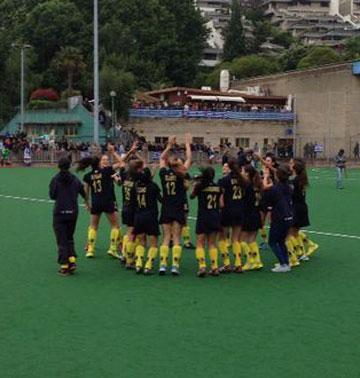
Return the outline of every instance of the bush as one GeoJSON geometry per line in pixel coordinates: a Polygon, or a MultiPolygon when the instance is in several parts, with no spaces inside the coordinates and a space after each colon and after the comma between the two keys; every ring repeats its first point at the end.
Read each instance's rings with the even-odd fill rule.
{"type": "Polygon", "coordinates": [[[76,96],[80,96],[82,95],[81,91],[77,90],[73,90],[73,89],[69,91],[68,89],[61,93],[61,99],[64,100],[68,99],[68,98],[76,96]]]}
{"type": "Polygon", "coordinates": [[[56,102],[44,100],[32,100],[26,107],[30,110],[39,110],[58,109],[67,109],[67,101],[58,101],[56,102]]]}
{"type": "Polygon", "coordinates": [[[55,101],[59,101],[60,98],[58,93],[53,89],[50,88],[46,89],[41,88],[36,90],[31,94],[30,101],[36,100],[55,101]]]}

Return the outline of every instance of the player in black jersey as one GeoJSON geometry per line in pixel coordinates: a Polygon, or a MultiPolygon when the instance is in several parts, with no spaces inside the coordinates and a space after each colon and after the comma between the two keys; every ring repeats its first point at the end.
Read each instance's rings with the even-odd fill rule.
{"type": "Polygon", "coordinates": [[[275,182],[271,185],[267,184],[268,177],[265,175],[263,180],[264,188],[267,192],[266,199],[266,206],[271,209],[271,222],[269,236],[269,244],[274,253],[279,260],[279,264],[276,264],[272,271],[278,273],[290,272],[291,268],[289,264],[289,258],[287,248],[285,243],[288,233],[293,221],[293,208],[292,199],[293,191],[289,181],[291,173],[290,167],[286,164],[283,164],[277,169],[275,182]]]}
{"type": "Polygon", "coordinates": [[[117,177],[118,178],[117,182],[122,188],[122,210],[121,214],[122,218],[122,224],[126,225],[127,229],[122,241],[122,247],[125,257],[126,268],[131,270],[134,266],[135,240],[133,233],[135,210],[135,200],[134,187],[138,174],[144,169],[145,163],[141,157],[137,152],[138,146],[136,141],[124,158],[124,162],[128,162],[131,157],[135,157],[136,159],[130,161],[127,166],[125,165],[120,168],[117,177]]]}
{"type": "Polygon", "coordinates": [[[297,257],[300,261],[304,260],[308,260],[310,255],[318,249],[318,245],[309,239],[305,233],[301,229],[310,225],[308,211],[308,207],[306,201],[306,191],[309,184],[307,175],[305,162],[301,159],[296,158],[290,161],[290,165],[293,174],[293,178],[291,182],[293,186],[293,204],[294,216],[293,225],[289,233],[287,244],[288,249],[294,248],[293,249],[297,257]]]}
{"type": "MultiPolygon", "coordinates": [[[[241,172],[241,170],[236,161],[232,159],[229,161],[229,165],[231,172],[225,177],[219,180],[219,184],[222,189],[223,202],[224,206],[221,213],[222,222],[222,226],[231,228],[231,236],[232,248],[235,259],[235,267],[234,271],[238,273],[242,273],[241,255],[241,251],[244,246],[241,242],[241,225],[243,224],[244,216],[243,201],[246,184],[246,181],[241,172]]],[[[231,266],[224,266],[222,271],[227,271],[231,270],[231,266]]]]}
{"type": "MultiPolygon", "coordinates": [[[[271,152],[267,152],[264,159],[260,155],[254,154],[254,155],[260,162],[262,166],[261,176],[263,177],[266,176],[266,180],[263,183],[264,189],[269,188],[275,183],[276,179],[276,170],[278,166],[275,155],[271,152]]],[[[263,226],[260,233],[263,241],[260,246],[261,249],[267,249],[267,233],[265,228],[267,216],[267,212],[264,208],[264,212],[262,214],[262,222],[263,226]]],[[[264,201],[266,201],[266,191],[263,193],[264,197],[264,201]]]]}
{"type": "Polygon", "coordinates": [[[186,214],[184,206],[184,199],[186,195],[186,183],[185,176],[191,165],[191,136],[187,133],[185,137],[186,159],[184,163],[175,155],[170,152],[176,143],[176,137],[171,137],[166,148],[160,156],[160,169],[159,174],[162,186],[163,200],[161,212],[160,222],[163,228],[163,241],[160,250],[160,265],[159,274],[162,275],[166,274],[170,241],[173,240],[172,255],[172,266],[171,271],[173,275],[178,275],[181,256],[182,253],[181,240],[182,227],[186,224],[186,214]]]}
{"type": "Polygon", "coordinates": [[[97,232],[101,214],[105,213],[111,226],[110,243],[110,247],[107,254],[118,259],[119,257],[117,250],[119,235],[119,225],[117,215],[117,206],[114,188],[114,183],[115,169],[121,167],[124,163],[120,156],[115,151],[114,146],[108,144],[108,153],[113,157],[116,162],[111,166],[109,157],[105,154],[100,157],[93,157],[81,159],[78,163],[77,171],[82,171],[91,165],[91,171],[84,176],[84,184],[87,195],[91,194],[91,200],[90,209],[91,217],[90,226],[88,232],[88,241],[86,257],[90,258],[94,257],[97,232]]]}
{"type": "Polygon", "coordinates": [[[244,217],[242,226],[241,239],[246,246],[245,251],[246,261],[243,267],[244,271],[261,269],[263,266],[261,259],[258,245],[256,241],[258,230],[262,228],[262,220],[261,216],[262,204],[262,195],[263,191],[262,184],[262,180],[260,175],[252,165],[248,164],[243,169],[247,182],[244,197],[244,217]]]}
{"type": "Polygon", "coordinates": [[[182,227],[182,232],[183,244],[184,248],[189,249],[195,249],[195,247],[191,241],[191,232],[188,220],[189,214],[190,208],[189,210],[189,205],[187,192],[190,187],[191,178],[189,174],[190,173],[186,173],[185,178],[185,187],[186,189],[184,201],[184,209],[186,217],[186,222],[183,228],[182,227]]]}
{"type": "Polygon", "coordinates": [[[219,276],[218,263],[218,259],[217,238],[221,228],[220,202],[221,198],[221,189],[219,185],[214,183],[215,172],[212,167],[208,167],[202,170],[202,173],[194,187],[191,195],[191,199],[198,198],[198,208],[196,228],[197,239],[196,246],[196,256],[199,266],[198,277],[205,277],[206,273],[206,265],[205,246],[207,245],[211,262],[211,269],[209,273],[214,276],[219,276]]]}
{"type": "MultiPolygon", "coordinates": [[[[220,253],[222,258],[223,264],[219,269],[220,273],[231,273],[232,269],[231,264],[229,252],[229,246],[231,245],[230,236],[230,228],[223,225],[221,231],[219,234],[219,238],[218,245],[220,253]]],[[[231,159],[227,156],[224,163],[222,168],[222,172],[223,178],[227,176],[231,171],[228,162],[231,159]]],[[[220,178],[219,183],[221,187],[221,180],[220,178]]]]}
{"type": "Polygon", "coordinates": [[[139,243],[136,247],[135,254],[135,259],[136,273],[141,273],[143,269],[143,264],[144,260],[147,237],[149,238],[149,247],[144,272],[145,275],[152,273],[153,264],[157,256],[158,250],[158,237],[160,233],[158,219],[159,215],[157,202],[162,200],[159,186],[152,181],[152,175],[149,169],[145,169],[138,177],[135,183],[134,190],[136,200],[135,205],[134,230],[133,231],[134,235],[139,238],[139,243]]]}

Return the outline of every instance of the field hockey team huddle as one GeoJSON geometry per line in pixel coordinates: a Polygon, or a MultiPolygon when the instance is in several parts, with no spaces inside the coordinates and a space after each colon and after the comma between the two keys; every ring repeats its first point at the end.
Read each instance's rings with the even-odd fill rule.
{"type": "Polygon", "coordinates": [[[273,268],[273,272],[287,272],[311,256],[318,247],[301,229],[309,225],[306,191],[308,182],[305,163],[300,159],[293,159],[288,163],[278,164],[270,153],[264,158],[256,157],[261,164],[260,173],[255,167],[254,161],[247,161],[240,165],[234,158],[223,165],[223,177],[215,181],[215,171],[211,165],[200,169],[200,175],[190,177],[189,170],[191,166],[191,135],[185,134],[185,159],[180,158],[175,148],[176,138],[170,138],[168,145],[160,157],[159,167],[149,167],[138,153],[136,142],[125,156],[119,156],[112,145],[108,145],[108,154],[80,160],[77,164],[78,172],[91,168],[81,183],[77,177],[69,172],[71,163],[67,158],[59,159],[59,172],[52,180],[50,186],[50,197],[55,200],[53,224],[58,246],[59,273],[66,276],[76,271],[76,255],[74,247],[74,235],[78,213],[77,198],[79,194],[85,199],[85,205],[91,213],[85,257],[94,258],[100,216],[105,213],[111,226],[109,255],[120,260],[130,270],[147,275],[157,271],[162,276],[169,271],[174,275],[179,275],[183,248],[195,248],[195,254],[198,264],[198,276],[203,278],[207,275],[218,276],[222,273],[239,273],[263,268],[257,237],[259,232],[263,240],[263,246],[267,242],[279,261],[273,268]],[[188,192],[191,200],[197,200],[196,237],[196,247],[191,244],[190,237],[188,192]],[[126,233],[122,236],[115,193],[116,186],[121,186],[123,201],[121,211],[122,224],[126,227],[126,233]],[[158,168],[161,188],[153,179],[158,168]],[[270,226],[268,236],[265,227],[267,219],[270,226]],[[160,240],[160,225],[163,232],[160,240]],[[159,253],[159,263],[155,266],[159,253]],[[211,264],[208,270],[207,261],[211,264]]]}

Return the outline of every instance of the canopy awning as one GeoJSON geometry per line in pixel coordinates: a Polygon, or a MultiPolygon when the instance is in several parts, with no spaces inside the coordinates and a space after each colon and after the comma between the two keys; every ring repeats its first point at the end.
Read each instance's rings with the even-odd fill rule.
{"type": "Polygon", "coordinates": [[[193,95],[189,95],[188,97],[192,100],[208,101],[217,102],[235,102],[240,103],[238,102],[244,103],[246,102],[244,98],[239,96],[221,96],[193,95]]]}

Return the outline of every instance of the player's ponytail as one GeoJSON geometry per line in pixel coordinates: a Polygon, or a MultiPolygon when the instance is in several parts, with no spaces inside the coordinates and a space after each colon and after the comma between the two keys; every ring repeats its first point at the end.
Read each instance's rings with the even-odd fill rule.
{"type": "Polygon", "coordinates": [[[94,170],[98,169],[99,167],[100,161],[99,157],[95,156],[96,157],[86,157],[82,159],[77,162],[77,171],[83,171],[89,167],[90,167],[94,170]]]}
{"type": "Polygon", "coordinates": [[[277,178],[279,182],[284,183],[288,183],[289,179],[291,175],[291,171],[289,165],[287,164],[280,164],[276,172],[277,178]]]}
{"type": "Polygon", "coordinates": [[[302,190],[306,189],[307,186],[308,188],[309,183],[306,168],[306,164],[303,159],[298,158],[294,158],[296,159],[293,159],[293,169],[298,179],[300,189],[302,190]]]}
{"type": "Polygon", "coordinates": [[[260,175],[258,171],[250,164],[249,164],[245,166],[244,169],[247,174],[250,181],[252,185],[256,190],[261,191],[263,188],[262,180],[260,175]]]}
{"type": "Polygon", "coordinates": [[[229,160],[228,164],[231,171],[231,173],[230,174],[235,177],[238,181],[241,187],[244,187],[246,184],[246,182],[242,174],[242,169],[239,165],[237,161],[234,159],[230,159],[232,160],[229,160]]]}

